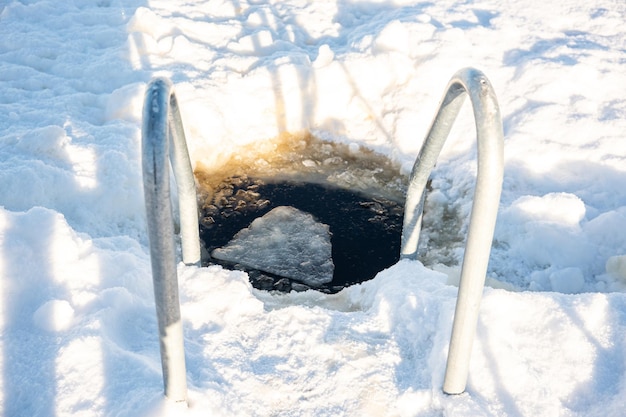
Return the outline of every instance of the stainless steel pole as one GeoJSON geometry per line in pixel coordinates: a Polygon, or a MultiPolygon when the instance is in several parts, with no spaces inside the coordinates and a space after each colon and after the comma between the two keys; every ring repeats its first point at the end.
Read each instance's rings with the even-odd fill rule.
{"type": "Polygon", "coordinates": [[[171,82],[163,78],[156,78],[148,85],[144,101],[142,133],[142,163],[145,201],[155,300],[159,331],[161,357],[165,396],[176,402],[187,402],[187,390],[182,321],[180,312],[174,236],[174,222],[171,204],[169,170],[168,160],[170,156],[179,195],[183,259],[186,264],[197,264],[200,260],[197,205],[194,180],[188,153],[178,106],[171,82]],[[170,141],[173,149],[170,155],[170,141]]]}
{"type": "Polygon", "coordinates": [[[443,389],[448,394],[462,393],[466,388],[471,352],[495,226],[503,178],[503,133],[501,117],[494,90],[484,73],[472,68],[466,68],[457,72],[450,81],[445,94],[412,170],[407,196],[402,238],[401,254],[402,258],[416,258],[424,204],[426,183],[466,96],[470,98],[474,114],[478,144],[478,167],[477,178],[456,306],[443,389]]]}

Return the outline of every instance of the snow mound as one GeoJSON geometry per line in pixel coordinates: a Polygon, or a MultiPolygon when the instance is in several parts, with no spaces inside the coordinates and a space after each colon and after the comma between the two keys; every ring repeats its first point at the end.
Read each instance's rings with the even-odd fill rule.
{"type": "Polygon", "coordinates": [[[50,300],[37,309],[33,315],[33,322],[41,329],[51,332],[58,332],[66,330],[71,327],[74,317],[74,310],[68,301],[64,300],[50,300]]]}

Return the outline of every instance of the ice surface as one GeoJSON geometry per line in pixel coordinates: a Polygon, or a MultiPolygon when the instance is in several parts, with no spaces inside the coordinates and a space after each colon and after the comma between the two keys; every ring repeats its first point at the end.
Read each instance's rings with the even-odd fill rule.
{"type": "Polygon", "coordinates": [[[242,229],[226,246],[214,250],[211,254],[215,258],[234,263],[238,263],[251,268],[300,281],[312,287],[316,287],[332,281],[334,268],[331,253],[330,231],[328,226],[315,220],[312,215],[289,206],[281,206],[272,210],[262,217],[255,219],[248,228],[242,229]]]}

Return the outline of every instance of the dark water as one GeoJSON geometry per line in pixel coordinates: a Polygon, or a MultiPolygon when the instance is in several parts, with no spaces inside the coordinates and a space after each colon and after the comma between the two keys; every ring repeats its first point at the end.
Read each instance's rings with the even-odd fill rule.
{"type": "MultiPolygon", "coordinates": [[[[346,189],[325,185],[291,181],[271,182],[243,177],[234,177],[223,182],[213,197],[213,204],[207,204],[202,208],[201,237],[209,252],[228,243],[239,230],[249,226],[252,221],[279,206],[291,206],[311,214],[320,222],[328,225],[331,233],[332,256],[335,267],[332,283],[317,289],[324,292],[335,292],[346,286],[372,279],[380,271],[396,263],[399,259],[403,212],[403,204],[381,198],[371,197],[346,189]]],[[[249,273],[253,286],[262,289],[289,291],[309,289],[303,285],[285,277],[280,277],[211,259],[208,263],[218,263],[230,268],[244,269],[249,273]]]]}

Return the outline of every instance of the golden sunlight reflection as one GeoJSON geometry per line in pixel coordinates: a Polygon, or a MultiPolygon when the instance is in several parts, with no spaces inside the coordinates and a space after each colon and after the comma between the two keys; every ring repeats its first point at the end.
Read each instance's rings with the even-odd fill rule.
{"type": "Polygon", "coordinates": [[[199,193],[203,197],[211,196],[226,178],[240,176],[271,178],[275,181],[289,179],[303,179],[311,183],[328,183],[375,195],[382,195],[395,201],[403,201],[406,185],[406,177],[401,173],[400,166],[385,156],[354,143],[348,144],[321,140],[305,130],[297,133],[283,133],[271,140],[259,141],[237,148],[229,155],[224,155],[220,163],[211,166],[198,162],[194,173],[198,182],[199,193]]]}

